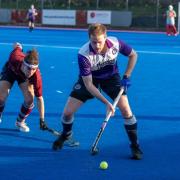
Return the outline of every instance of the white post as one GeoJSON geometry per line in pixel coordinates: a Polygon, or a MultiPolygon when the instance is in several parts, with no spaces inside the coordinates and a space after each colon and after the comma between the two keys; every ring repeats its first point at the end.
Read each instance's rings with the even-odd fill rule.
{"type": "Polygon", "coordinates": [[[19,4],[18,0],[16,0],[16,7],[17,11],[19,8],[19,4]]]}
{"type": "Polygon", "coordinates": [[[97,0],[96,3],[96,9],[99,9],[99,0],[97,0]]]}
{"type": "Polygon", "coordinates": [[[68,9],[71,9],[71,0],[68,0],[68,9]]]}
{"type": "Polygon", "coordinates": [[[44,0],[41,0],[41,9],[43,12],[44,6],[44,0]]]}
{"type": "Polygon", "coordinates": [[[128,0],[126,0],[126,8],[127,12],[129,8],[128,5],[129,4],[128,0]]]}
{"type": "Polygon", "coordinates": [[[156,28],[160,27],[159,26],[159,0],[157,0],[156,5],[156,28]]]}
{"type": "Polygon", "coordinates": [[[180,0],[178,3],[178,33],[180,33],[180,0]]]}

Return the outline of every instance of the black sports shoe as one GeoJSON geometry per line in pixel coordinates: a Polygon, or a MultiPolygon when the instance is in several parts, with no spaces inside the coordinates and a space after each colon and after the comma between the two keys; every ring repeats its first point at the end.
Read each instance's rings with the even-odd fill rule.
{"type": "Polygon", "coordinates": [[[138,144],[134,145],[132,145],[130,146],[132,155],[131,159],[138,160],[142,159],[142,155],[143,153],[140,149],[138,144]]]}
{"type": "Polygon", "coordinates": [[[54,150],[62,149],[63,146],[65,141],[68,139],[62,135],[60,135],[57,140],[54,141],[52,148],[54,150]]]}

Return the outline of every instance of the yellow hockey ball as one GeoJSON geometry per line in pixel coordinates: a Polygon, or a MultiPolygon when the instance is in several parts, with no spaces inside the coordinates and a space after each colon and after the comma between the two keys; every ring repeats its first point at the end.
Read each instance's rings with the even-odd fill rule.
{"type": "Polygon", "coordinates": [[[108,168],[108,163],[105,161],[103,161],[101,162],[99,167],[101,167],[99,168],[104,170],[108,168]]]}

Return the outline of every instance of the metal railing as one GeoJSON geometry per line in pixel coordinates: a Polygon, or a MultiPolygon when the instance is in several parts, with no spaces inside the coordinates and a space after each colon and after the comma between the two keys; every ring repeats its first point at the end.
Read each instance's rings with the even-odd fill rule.
{"type": "Polygon", "coordinates": [[[86,10],[104,10],[125,11],[131,11],[133,15],[133,21],[132,26],[135,27],[152,27],[157,28],[164,27],[165,25],[165,19],[163,16],[165,13],[169,4],[173,2],[172,6],[173,4],[175,11],[177,11],[178,5],[178,1],[180,0],[172,0],[174,1],[168,0],[0,0],[0,8],[16,9],[17,10],[23,9],[26,10],[33,4],[35,5],[36,9],[40,10],[45,9],[65,9],[86,10]]]}

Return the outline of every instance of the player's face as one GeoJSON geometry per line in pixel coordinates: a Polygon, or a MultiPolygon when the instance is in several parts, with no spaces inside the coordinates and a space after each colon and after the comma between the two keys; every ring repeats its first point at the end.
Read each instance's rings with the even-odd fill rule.
{"type": "Polygon", "coordinates": [[[106,34],[101,34],[103,35],[91,35],[90,38],[90,42],[93,49],[96,53],[102,53],[103,50],[105,46],[106,36],[106,34]]]}
{"type": "Polygon", "coordinates": [[[37,68],[32,68],[24,64],[22,64],[22,68],[21,68],[26,77],[29,78],[36,72],[37,68]]]}

